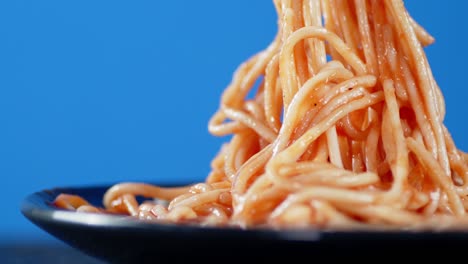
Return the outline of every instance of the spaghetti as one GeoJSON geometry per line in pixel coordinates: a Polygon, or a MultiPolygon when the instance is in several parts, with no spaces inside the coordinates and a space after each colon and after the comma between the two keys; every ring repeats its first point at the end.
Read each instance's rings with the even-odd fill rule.
{"type": "Polygon", "coordinates": [[[57,197],[55,204],[62,208],[86,212],[121,213],[156,222],[195,223],[203,225],[253,227],[257,226],[339,228],[357,227],[436,228],[451,227],[465,223],[468,206],[468,175],[467,154],[457,148],[443,122],[445,113],[444,98],[433,76],[423,48],[435,40],[410,15],[401,0],[274,0],[278,18],[278,33],[268,47],[240,65],[222,96],[219,108],[209,122],[209,131],[216,136],[232,135],[231,141],[223,145],[211,164],[212,170],[205,182],[180,188],[167,188],[141,183],[124,183],[113,186],[106,193],[103,200],[104,208],[93,207],[80,197],[64,194],[57,197]],[[136,196],[170,201],[167,206],[150,200],[138,204],[136,196]],[[252,99],[247,96],[253,89],[256,93],[252,99]],[[262,81],[257,89],[254,85],[258,79],[262,81]]]}

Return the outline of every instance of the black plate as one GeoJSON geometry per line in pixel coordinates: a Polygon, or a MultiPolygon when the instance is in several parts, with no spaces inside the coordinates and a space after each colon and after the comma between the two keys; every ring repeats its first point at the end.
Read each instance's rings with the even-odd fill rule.
{"type": "Polygon", "coordinates": [[[385,256],[385,259],[400,258],[402,254],[415,256],[419,258],[432,258],[436,256],[446,256],[464,254],[468,248],[468,232],[458,231],[431,231],[418,232],[404,231],[322,231],[310,229],[304,230],[279,230],[259,229],[243,230],[235,228],[220,228],[149,223],[131,219],[127,217],[78,213],[56,209],[50,204],[59,193],[68,193],[81,195],[95,205],[100,205],[104,193],[110,186],[59,188],[37,192],[26,197],[22,204],[21,211],[29,220],[55,237],[91,256],[115,263],[167,263],[163,260],[176,261],[191,261],[199,259],[203,262],[223,263],[219,257],[227,258],[231,262],[235,261],[276,259],[281,258],[294,258],[304,257],[308,259],[326,258],[328,260],[358,258],[362,260],[373,255],[385,256]]]}

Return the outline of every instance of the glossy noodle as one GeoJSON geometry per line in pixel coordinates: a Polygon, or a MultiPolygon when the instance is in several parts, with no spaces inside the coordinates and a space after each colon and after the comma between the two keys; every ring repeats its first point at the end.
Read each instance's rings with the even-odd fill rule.
{"type": "Polygon", "coordinates": [[[423,48],[435,40],[410,15],[401,0],[274,0],[278,17],[278,33],[269,46],[240,65],[221,97],[219,108],[208,123],[209,131],[216,136],[232,136],[212,161],[211,172],[203,183],[177,188],[168,188],[141,183],[120,183],[109,189],[103,199],[104,208],[95,207],[79,197],[62,193],[54,202],[59,207],[82,212],[127,214],[134,217],[160,223],[190,223],[213,226],[233,226],[248,228],[264,226],[278,228],[302,227],[325,228],[440,228],[460,226],[467,223],[468,167],[466,154],[457,148],[444,123],[445,108],[443,95],[434,78],[423,48]],[[168,204],[154,202],[152,198],[167,200],[168,204]],[[139,196],[149,198],[144,203],[136,201],[139,196]]]}

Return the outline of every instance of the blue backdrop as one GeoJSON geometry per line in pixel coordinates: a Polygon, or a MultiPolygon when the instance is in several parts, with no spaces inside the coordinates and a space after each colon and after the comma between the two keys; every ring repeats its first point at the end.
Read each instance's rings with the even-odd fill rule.
{"type": "MultiPolygon", "coordinates": [[[[17,0],[13,1],[0,1],[0,175],[3,187],[0,193],[1,211],[0,240],[13,239],[52,239],[48,235],[31,224],[19,212],[20,201],[29,193],[54,186],[86,185],[124,181],[154,181],[158,182],[203,180],[209,171],[209,164],[224,139],[211,136],[207,131],[207,122],[213,112],[217,109],[220,95],[239,63],[263,48],[271,41],[276,31],[276,14],[271,1],[236,0],[232,1],[100,1],[93,0],[71,1],[54,0],[32,1],[17,0]]],[[[412,14],[438,41],[426,50],[435,76],[444,93],[447,104],[446,123],[460,148],[468,151],[468,139],[465,135],[466,99],[468,92],[465,81],[468,56],[463,48],[466,44],[466,1],[457,1],[456,5],[442,5],[437,1],[407,1],[407,6],[412,14]]]]}

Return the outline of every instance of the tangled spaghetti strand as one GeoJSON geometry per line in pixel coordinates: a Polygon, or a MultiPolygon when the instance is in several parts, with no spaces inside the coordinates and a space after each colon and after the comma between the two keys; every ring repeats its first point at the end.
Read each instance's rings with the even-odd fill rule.
{"type": "Polygon", "coordinates": [[[180,188],[167,188],[141,183],[121,183],[110,188],[104,196],[104,208],[93,207],[80,197],[64,194],[57,197],[55,204],[62,208],[84,212],[121,213],[156,222],[195,223],[203,225],[253,227],[257,226],[338,228],[357,227],[436,228],[459,226],[466,223],[468,184],[467,154],[457,148],[444,124],[445,106],[443,95],[434,78],[423,48],[435,40],[410,15],[401,0],[274,0],[278,17],[278,33],[269,46],[240,65],[221,97],[220,106],[209,122],[208,129],[215,136],[232,135],[231,141],[223,145],[211,165],[212,169],[205,182],[180,188]],[[137,202],[136,196],[150,198],[141,204],[137,202]],[[167,205],[154,202],[152,198],[169,201],[167,205]],[[253,90],[256,96],[247,98],[253,90]],[[262,83],[255,88],[258,79],[262,83]]]}

